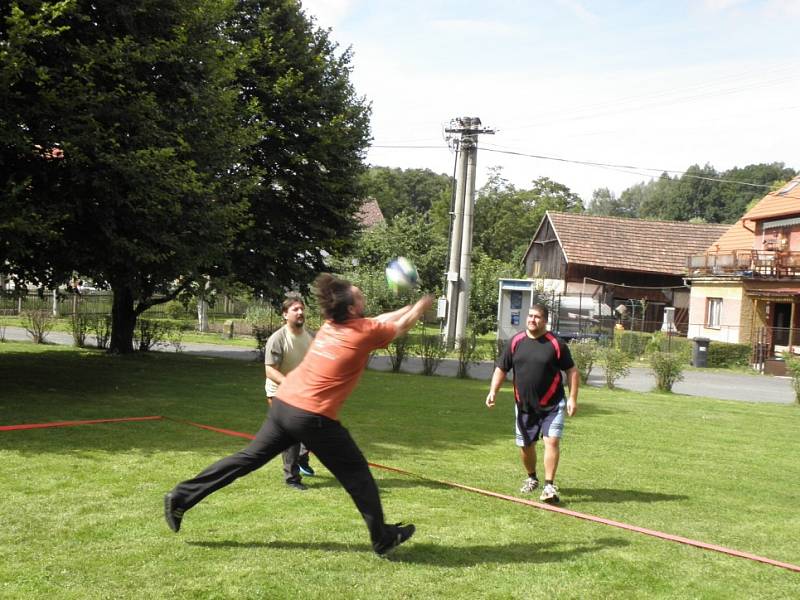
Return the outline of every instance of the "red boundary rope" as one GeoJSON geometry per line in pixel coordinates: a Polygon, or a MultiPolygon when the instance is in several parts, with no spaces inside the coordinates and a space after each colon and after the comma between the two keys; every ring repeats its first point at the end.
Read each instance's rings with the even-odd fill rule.
{"type": "MultiPolygon", "coordinates": [[[[721,546],[632,525],[547,504],[485,490],[453,482],[435,479],[397,468],[369,462],[371,467],[389,471],[459,489],[528,506],[622,529],[702,549],[709,550],[782,568],[800,573],[800,566],[721,546]]],[[[18,430],[118,422],[155,420],[164,419],[223,434],[253,440],[253,435],[235,431],[168,417],[156,416],[104,419],[81,421],[70,421],[36,424],[27,424],[8,426],[0,426],[0,431],[18,430]]]]}
{"type": "Polygon", "coordinates": [[[106,423],[111,423],[133,421],[162,420],[163,416],[149,416],[145,417],[134,417],[90,420],[54,422],[34,424],[25,424],[0,426],[0,431],[25,430],[44,428],[72,426],[106,423]]]}

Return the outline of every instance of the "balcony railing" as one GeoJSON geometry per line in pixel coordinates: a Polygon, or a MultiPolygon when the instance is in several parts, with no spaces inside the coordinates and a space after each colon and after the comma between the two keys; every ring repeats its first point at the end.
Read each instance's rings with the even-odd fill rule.
{"type": "Polygon", "coordinates": [[[730,275],[748,277],[754,277],[791,278],[800,276],[800,252],[786,251],[741,249],[721,252],[708,252],[703,254],[690,256],[687,262],[687,269],[688,275],[730,275]]]}

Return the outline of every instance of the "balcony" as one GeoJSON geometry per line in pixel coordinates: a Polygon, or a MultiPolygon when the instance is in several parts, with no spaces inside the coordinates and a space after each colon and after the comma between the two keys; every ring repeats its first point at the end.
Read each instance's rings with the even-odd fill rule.
{"type": "Polygon", "coordinates": [[[756,278],[793,278],[800,277],[800,252],[789,251],[741,249],[721,252],[708,252],[703,254],[689,256],[687,263],[687,276],[734,276],[756,278]]]}

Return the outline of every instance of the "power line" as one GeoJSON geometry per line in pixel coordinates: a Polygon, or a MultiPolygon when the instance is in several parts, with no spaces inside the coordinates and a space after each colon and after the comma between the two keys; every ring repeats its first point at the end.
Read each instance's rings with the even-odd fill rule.
{"type": "Polygon", "coordinates": [[[489,148],[484,147],[484,151],[521,156],[543,160],[547,160],[598,167],[616,169],[623,169],[678,174],[685,177],[722,183],[729,183],[769,189],[771,185],[761,184],[711,177],[690,174],[685,171],[679,171],[664,169],[658,169],[626,165],[603,163],[591,161],[584,161],[524,153],[515,151],[489,148]]]}
{"type": "MultiPolygon", "coordinates": [[[[482,149],[488,152],[518,156],[542,160],[546,160],[614,170],[625,173],[646,177],[653,177],[654,173],[661,174],[666,173],[694,179],[766,189],[770,189],[772,185],[762,184],[690,174],[686,171],[635,166],[593,161],[587,161],[527,153],[504,149],[496,146],[492,149],[493,144],[483,144],[482,149]]],[[[371,145],[372,148],[405,149],[444,149],[443,145],[377,145],[371,145]]],[[[792,195],[786,194],[781,197],[796,198],[792,195]]]]}

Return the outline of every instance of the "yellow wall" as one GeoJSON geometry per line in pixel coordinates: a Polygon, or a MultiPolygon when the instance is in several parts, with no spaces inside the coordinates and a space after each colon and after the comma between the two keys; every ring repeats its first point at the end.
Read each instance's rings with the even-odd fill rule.
{"type": "Polygon", "coordinates": [[[694,281],[691,288],[688,337],[705,337],[713,340],[732,343],[738,343],[748,340],[750,336],[750,300],[745,295],[740,281],[718,283],[714,285],[705,284],[694,281]],[[719,328],[705,328],[707,298],[722,298],[722,304],[719,328]]]}

